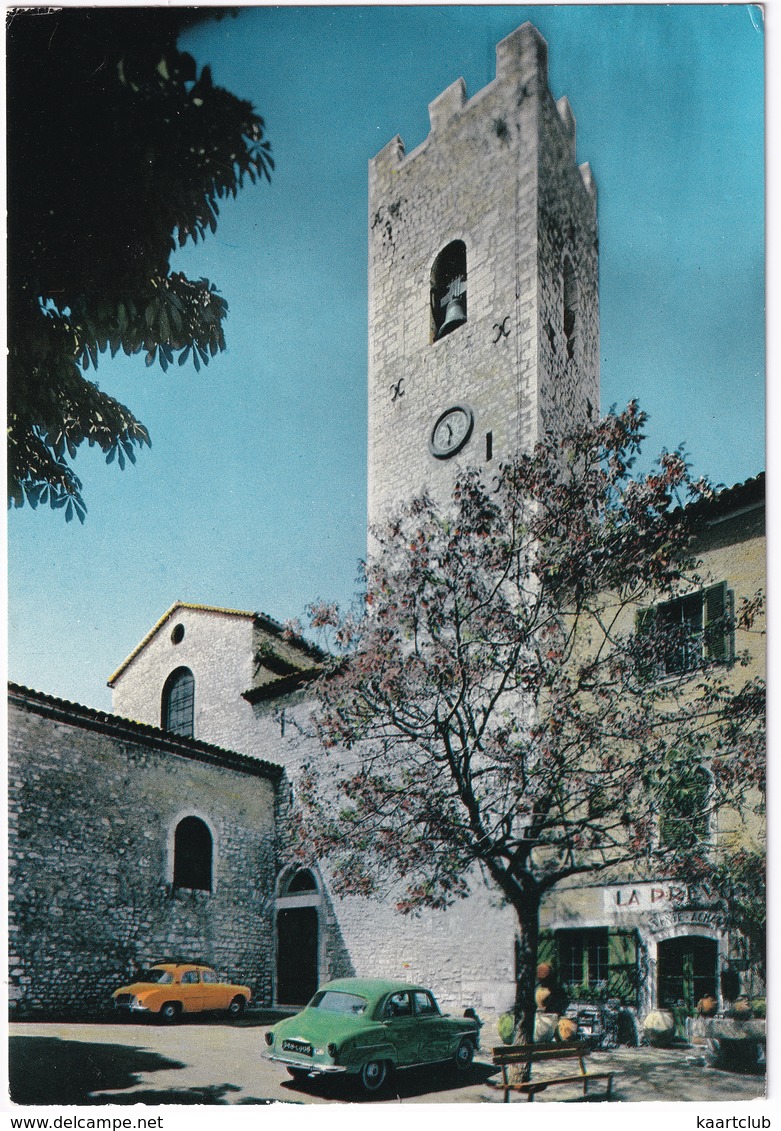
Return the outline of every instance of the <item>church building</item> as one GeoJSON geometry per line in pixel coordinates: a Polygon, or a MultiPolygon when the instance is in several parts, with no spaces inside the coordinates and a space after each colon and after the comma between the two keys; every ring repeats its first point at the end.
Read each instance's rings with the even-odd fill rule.
{"type": "MultiPolygon", "coordinates": [[[[319,752],[310,731],[307,687],[320,669],[323,654],[263,614],[176,601],[112,675],[113,713],[106,715],[20,688],[11,689],[12,1005],[23,1015],[63,1005],[52,962],[90,973],[104,995],[136,963],[187,950],[252,986],[256,1003],[297,1007],[329,977],[351,974],[407,978],[431,986],[444,1007],[498,1014],[512,1005],[515,979],[515,915],[475,871],[469,897],[446,912],[427,911],[414,920],[396,914],[393,901],[336,897],[325,866],[296,864],[278,829],[295,796],[297,772],[319,752]],[[188,873],[185,859],[201,859],[198,875],[188,873]]],[[[528,22],[496,46],[496,79],[469,98],[461,78],[431,103],[429,136],[409,154],[396,136],[369,163],[369,527],[397,502],[425,489],[442,498],[459,468],[478,466],[489,477],[502,460],[529,449],[546,429],[561,429],[600,410],[597,190],[588,165],[577,164],[575,121],[566,98],[555,99],[548,86],[546,42],[528,22]]],[[[544,952],[571,981],[608,983],[637,1012],[718,985],[721,972],[740,956],[715,892],[682,890],[663,877],[616,876],[598,885],[558,890],[543,908],[544,952]]],[[[764,566],[763,480],[719,495],[704,526],[702,554],[709,583],[680,613],[702,626],[715,607],[751,595],[762,585],[764,566]]],[[[725,666],[751,642],[730,637],[722,642],[725,666]]],[[[725,826],[713,829],[714,843],[735,831],[725,826]]]]}

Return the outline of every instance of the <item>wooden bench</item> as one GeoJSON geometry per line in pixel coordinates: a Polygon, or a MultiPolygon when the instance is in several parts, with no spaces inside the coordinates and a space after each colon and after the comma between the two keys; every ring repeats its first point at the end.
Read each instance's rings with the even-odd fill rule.
{"type": "Polygon", "coordinates": [[[502,1081],[488,1081],[489,1086],[504,1090],[504,1101],[509,1102],[511,1092],[516,1091],[527,1094],[527,1101],[532,1101],[537,1093],[555,1085],[576,1083],[583,1085],[583,1094],[587,1096],[589,1080],[607,1080],[605,1099],[611,1099],[613,1072],[587,1072],[585,1060],[589,1047],[585,1042],[574,1042],[505,1046],[492,1048],[492,1063],[502,1069],[502,1081]],[[533,1066],[557,1060],[578,1060],[579,1070],[577,1074],[531,1079],[533,1066]],[[510,1081],[508,1068],[522,1065],[521,1080],[510,1081]]]}

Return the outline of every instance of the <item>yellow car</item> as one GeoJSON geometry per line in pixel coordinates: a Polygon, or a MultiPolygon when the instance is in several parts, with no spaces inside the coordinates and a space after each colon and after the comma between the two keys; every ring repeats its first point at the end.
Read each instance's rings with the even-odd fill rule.
{"type": "Polygon", "coordinates": [[[115,1007],[119,1012],[141,1016],[153,1015],[164,1021],[176,1021],[181,1015],[209,1011],[226,1011],[230,1017],[239,1017],[252,996],[249,987],[227,983],[221,980],[213,969],[203,965],[171,963],[166,962],[155,965],[143,972],[129,985],[116,990],[112,995],[115,1007]]]}

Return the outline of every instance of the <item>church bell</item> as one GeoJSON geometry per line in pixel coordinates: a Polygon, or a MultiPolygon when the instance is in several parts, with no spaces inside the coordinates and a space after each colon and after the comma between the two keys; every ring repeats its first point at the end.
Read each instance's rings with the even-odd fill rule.
{"type": "Polygon", "coordinates": [[[438,340],[462,324],[466,321],[466,286],[464,278],[458,277],[451,284],[440,305],[445,307],[445,315],[442,323],[435,335],[435,340],[438,340]]]}
{"type": "Polygon", "coordinates": [[[463,298],[453,298],[448,302],[443,322],[436,335],[436,341],[466,321],[466,317],[463,304],[463,298]]]}

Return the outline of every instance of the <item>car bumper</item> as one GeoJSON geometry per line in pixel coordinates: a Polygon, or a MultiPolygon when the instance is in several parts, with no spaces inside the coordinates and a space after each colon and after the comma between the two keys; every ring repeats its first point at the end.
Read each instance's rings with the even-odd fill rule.
{"type": "Polygon", "coordinates": [[[308,1062],[304,1062],[290,1058],[285,1056],[272,1053],[262,1053],[263,1058],[283,1065],[286,1067],[294,1068],[310,1075],[331,1074],[345,1073],[347,1070],[346,1066],[331,1064],[323,1064],[308,1062]]]}
{"type": "Polygon", "coordinates": [[[150,1013],[149,1008],[142,1004],[138,1003],[125,1003],[115,1002],[114,1005],[115,1010],[119,1013],[129,1013],[133,1012],[138,1013],[150,1013]]]}

